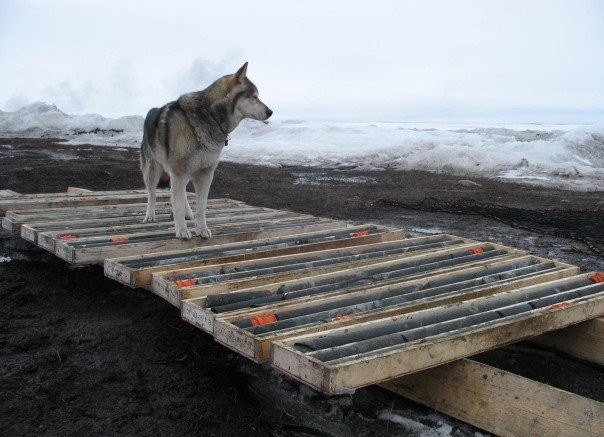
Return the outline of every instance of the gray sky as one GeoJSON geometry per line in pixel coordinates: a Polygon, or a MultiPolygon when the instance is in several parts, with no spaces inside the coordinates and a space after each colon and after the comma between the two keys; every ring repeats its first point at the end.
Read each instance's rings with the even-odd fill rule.
{"type": "Polygon", "coordinates": [[[55,103],[67,113],[95,112],[110,116],[145,113],[150,107],[160,105],[185,92],[202,88],[221,75],[232,72],[245,61],[250,61],[248,74],[260,89],[260,95],[280,118],[333,119],[366,121],[475,120],[533,122],[604,122],[604,1],[494,1],[330,1],[326,0],[228,1],[0,0],[0,109],[11,110],[37,100],[55,103]]]}

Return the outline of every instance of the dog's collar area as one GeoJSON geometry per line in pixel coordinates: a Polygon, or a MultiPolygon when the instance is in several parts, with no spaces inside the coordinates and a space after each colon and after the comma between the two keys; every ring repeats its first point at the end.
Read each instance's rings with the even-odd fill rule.
{"type": "Polygon", "coordinates": [[[228,146],[228,141],[230,140],[230,136],[229,135],[222,127],[220,123],[214,116],[210,111],[208,111],[208,115],[210,115],[210,116],[216,124],[223,135],[225,135],[224,145],[225,147],[228,146]]]}

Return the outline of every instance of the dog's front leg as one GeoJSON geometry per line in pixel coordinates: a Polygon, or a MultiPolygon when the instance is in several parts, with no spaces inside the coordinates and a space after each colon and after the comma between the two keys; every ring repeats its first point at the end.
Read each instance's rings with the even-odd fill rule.
{"type": "Polygon", "coordinates": [[[185,218],[187,206],[186,187],[188,181],[186,177],[181,175],[171,174],[171,197],[176,237],[183,239],[190,239],[192,236],[191,232],[187,229],[185,218]]]}
{"type": "Polygon", "coordinates": [[[216,165],[199,170],[195,175],[193,180],[196,193],[196,209],[195,213],[196,229],[196,234],[206,239],[211,238],[211,232],[206,223],[206,212],[208,196],[216,165]]]}

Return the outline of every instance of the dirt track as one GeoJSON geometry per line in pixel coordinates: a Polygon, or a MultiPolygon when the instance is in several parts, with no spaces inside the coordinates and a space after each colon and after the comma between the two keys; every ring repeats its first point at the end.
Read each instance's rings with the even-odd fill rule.
{"type": "MultiPolygon", "coordinates": [[[[0,255],[11,256],[13,261],[0,263],[0,381],[3,396],[0,401],[0,434],[8,436],[31,435],[239,435],[411,435],[402,426],[375,419],[380,409],[400,411],[436,429],[440,418],[426,409],[375,388],[359,390],[355,395],[328,399],[232,353],[181,320],[175,308],[144,290],[132,290],[104,278],[100,268],[73,269],[43,252],[12,249],[10,240],[3,234],[0,255]]],[[[231,197],[252,204],[350,220],[401,226],[414,232],[444,232],[511,245],[578,265],[585,270],[604,270],[604,260],[581,241],[514,227],[487,216],[413,210],[380,201],[389,198],[403,204],[416,204],[428,195],[450,204],[464,199],[516,208],[525,213],[519,225],[562,236],[588,227],[590,240],[598,242],[598,232],[604,232],[603,193],[575,193],[472,178],[479,186],[459,184],[460,177],[417,172],[365,172],[291,168],[269,168],[221,163],[210,196],[231,197]],[[545,226],[531,222],[532,210],[549,209],[561,219],[545,226]]],[[[45,141],[0,139],[0,188],[26,193],[62,191],[69,185],[95,189],[141,188],[137,150],[65,145],[45,141]]],[[[548,352],[522,353],[512,350],[485,354],[481,360],[599,400],[604,400],[604,371],[548,352]]],[[[473,428],[448,419],[455,426],[452,436],[474,436],[473,428]]]]}

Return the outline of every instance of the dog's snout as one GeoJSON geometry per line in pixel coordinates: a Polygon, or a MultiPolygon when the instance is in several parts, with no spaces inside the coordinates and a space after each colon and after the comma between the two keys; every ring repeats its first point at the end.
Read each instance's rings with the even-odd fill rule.
{"type": "Polygon", "coordinates": [[[266,111],[266,117],[267,119],[270,118],[273,113],[273,111],[271,109],[267,108],[266,111]]]}

